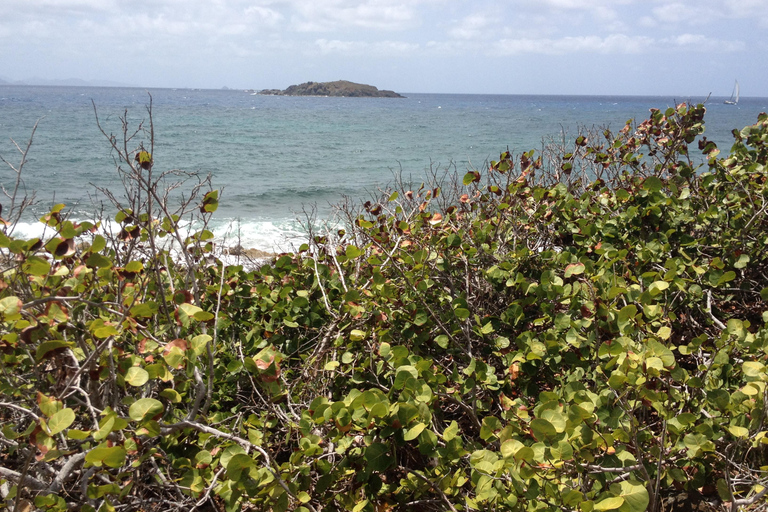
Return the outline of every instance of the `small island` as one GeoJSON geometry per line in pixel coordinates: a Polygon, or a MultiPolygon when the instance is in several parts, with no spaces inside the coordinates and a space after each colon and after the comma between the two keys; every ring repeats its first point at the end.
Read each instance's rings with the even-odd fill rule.
{"type": "Polygon", "coordinates": [[[318,96],[341,97],[375,97],[398,98],[403,98],[405,97],[391,90],[380,90],[374,86],[356,83],[344,80],[329,82],[308,82],[297,85],[293,85],[284,90],[274,89],[265,89],[258,92],[258,94],[265,95],[294,96],[318,96]]]}

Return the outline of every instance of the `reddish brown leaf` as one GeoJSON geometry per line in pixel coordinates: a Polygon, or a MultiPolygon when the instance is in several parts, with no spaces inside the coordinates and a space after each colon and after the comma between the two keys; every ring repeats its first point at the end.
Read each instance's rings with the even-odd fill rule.
{"type": "Polygon", "coordinates": [[[509,366],[510,381],[514,381],[518,378],[519,374],[519,364],[516,362],[509,366]]]}
{"type": "Polygon", "coordinates": [[[270,357],[269,361],[265,361],[260,359],[255,359],[255,363],[258,369],[262,370],[263,371],[268,369],[274,361],[274,356],[270,356],[270,357]]]}
{"type": "Polygon", "coordinates": [[[186,340],[182,339],[175,339],[165,345],[163,352],[163,356],[167,356],[170,352],[173,347],[177,347],[184,351],[188,350],[188,344],[186,340]]]}

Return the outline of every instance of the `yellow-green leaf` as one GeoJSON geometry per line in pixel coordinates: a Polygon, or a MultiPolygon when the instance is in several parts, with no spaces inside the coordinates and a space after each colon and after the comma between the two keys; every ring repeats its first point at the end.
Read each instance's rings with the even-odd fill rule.
{"type": "Polygon", "coordinates": [[[55,413],[48,421],[49,435],[53,436],[67,428],[75,421],[75,414],[73,410],[69,408],[65,408],[55,413]]]}
{"type": "Polygon", "coordinates": [[[164,409],[163,404],[158,400],[150,398],[142,398],[132,404],[129,409],[129,417],[136,421],[141,421],[146,419],[150,419],[162,413],[164,409]]]}
{"type": "Polygon", "coordinates": [[[615,510],[621,507],[625,502],[624,497],[619,496],[602,499],[600,502],[595,503],[593,510],[598,511],[602,511],[615,510]]]}

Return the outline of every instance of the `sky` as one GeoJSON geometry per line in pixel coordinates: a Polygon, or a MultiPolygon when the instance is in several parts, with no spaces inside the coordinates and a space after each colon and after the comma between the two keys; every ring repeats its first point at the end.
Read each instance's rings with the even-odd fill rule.
{"type": "Polygon", "coordinates": [[[233,88],[244,89],[282,88],[308,81],[352,80],[399,92],[505,94],[675,95],[679,97],[728,96],[738,78],[743,96],[768,96],[768,0],[176,0],[1,0],[0,5],[0,78],[7,80],[60,79],[106,80],[143,87],[233,88]]]}

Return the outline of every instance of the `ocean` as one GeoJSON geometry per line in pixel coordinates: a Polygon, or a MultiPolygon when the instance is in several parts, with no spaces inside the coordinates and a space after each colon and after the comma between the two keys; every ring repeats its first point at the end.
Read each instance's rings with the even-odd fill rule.
{"type": "MultiPolygon", "coordinates": [[[[126,115],[133,128],[147,119],[151,94],[155,137],[154,173],[176,169],[212,175],[213,187],[221,190],[219,208],[213,218],[214,233],[228,244],[269,251],[292,250],[302,241],[304,211],[315,208],[319,219],[330,219],[334,206],[345,197],[362,201],[400,176],[418,186],[432,170],[454,169],[463,174],[469,168],[481,169],[507,149],[518,152],[541,148],[544,138],[574,139],[580,127],[621,129],[628,119],[644,120],[652,108],[664,109],[682,101],[701,102],[703,97],[560,96],[409,94],[404,99],[259,96],[241,90],[210,90],[15,86],[0,86],[0,157],[17,165],[21,156],[11,139],[24,148],[35,123],[39,123],[23,174],[23,186],[37,200],[15,232],[17,236],[39,236],[43,225],[35,221],[54,204],[65,203],[71,219],[92,220],[103,210],[111,217],[115,211],[97,188],[107,188],[117,197],[124,195],[109,143],[97,128],[96,115],[109,133],[121,134],[120,116],[126,115]]],[[[712,98],[707,102],[706,136],[726,152],[733,142],[731,130],[754,123],[759,112],[768,111],[768,98],[742,98],[738,106],[723,105],[723,98],[712,98]]],[[[16,174],[4,163],[0,181],[5,190],[12,188],[16,174]]]]}

